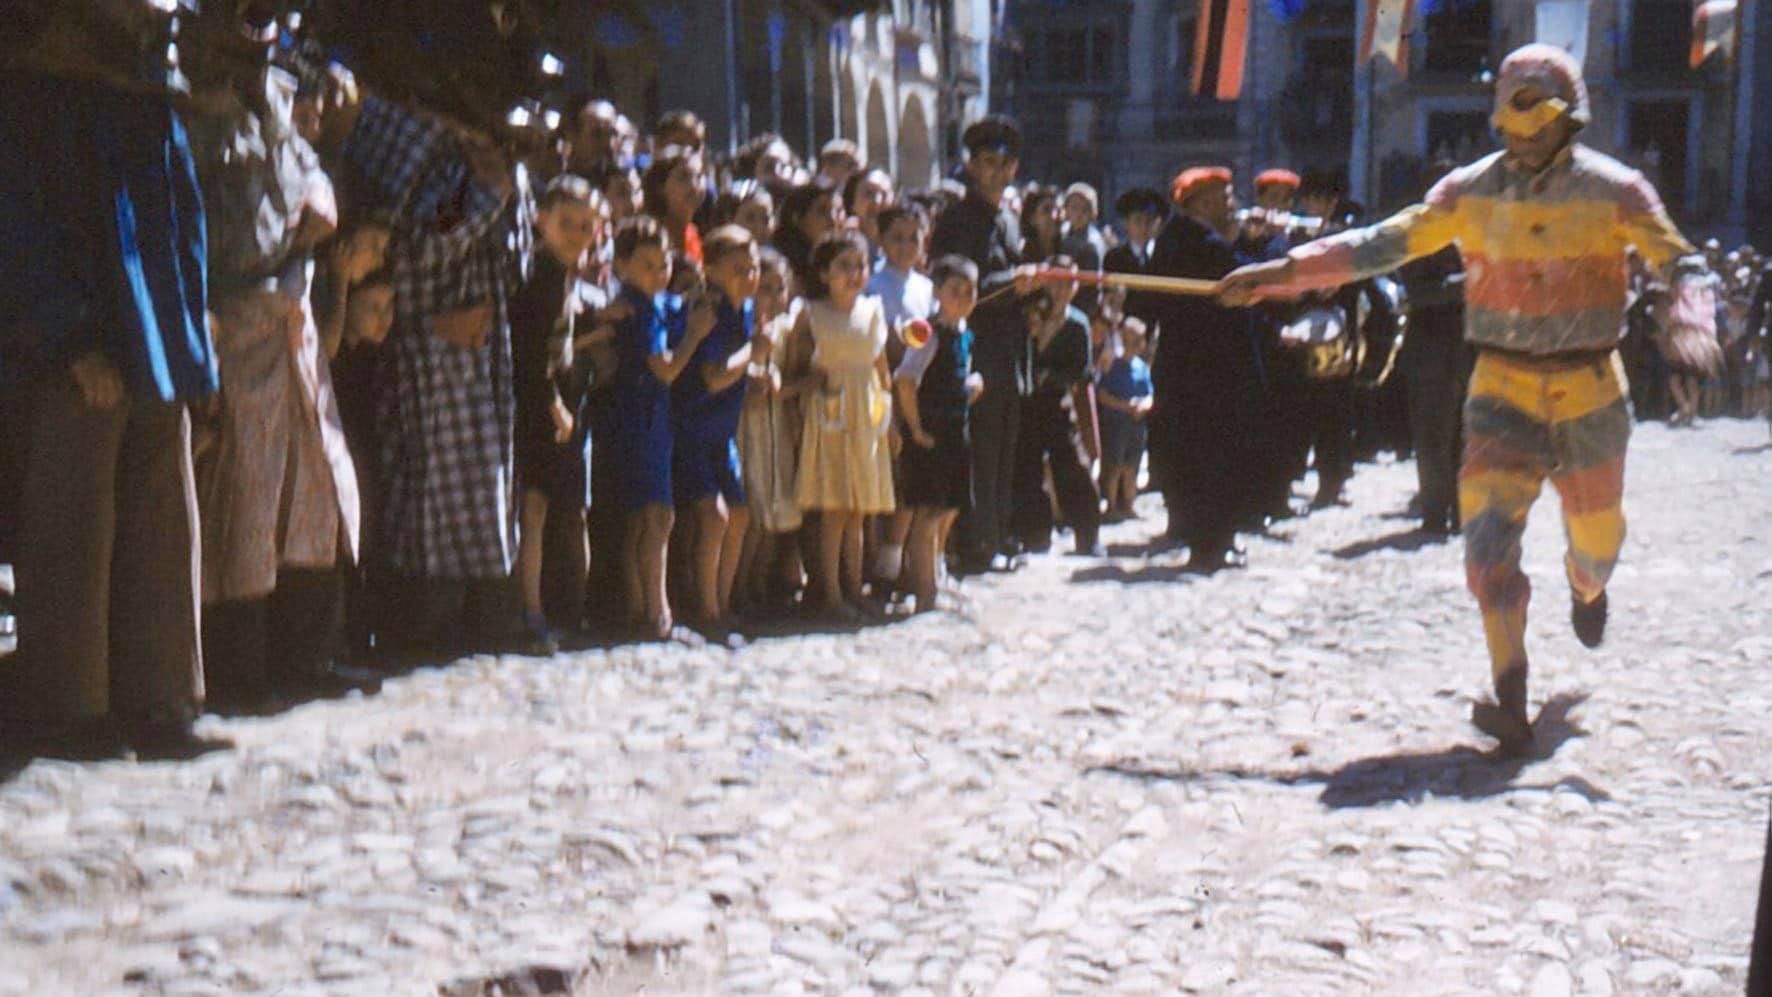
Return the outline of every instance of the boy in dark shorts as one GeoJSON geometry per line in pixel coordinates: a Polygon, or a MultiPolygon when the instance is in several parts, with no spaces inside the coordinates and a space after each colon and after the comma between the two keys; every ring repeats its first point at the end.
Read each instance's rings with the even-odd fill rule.
{"type": "Polygon", "coordinates": [[[984,390],[984,380],[971,369],[973,333],[966,322],[977,300],[978,268],[973,262],[956,254],[939,259],[931,273],[938,310],[932,322],[907,326],[906,353],[896,372],[896,390],[908,437],[902,456],[904,504],[914,510],[909,542],[908,580],[919,614],[936,608],[938,565],[959,512],[972,503],[971,452],[968,409],[984,390]]]}
{"type": "Polygon", "coordinates": [[[1116,522],[1135,517],[1133,503],[1137,493],[1137,474],[1144,454],[1146,439],[1145,420],[1151,408],[1153,389],[1149,366],[1145,359],[1146,325],[1136,317],[1125,317],[1119,327],[1121,353],[1103,374],[1098,386],[1102,448],[1101,488],[1107,505],[1107,521],[1116,522]]]}
{"type": "Polygon", "coordinates": [[[550,502],[583,502],[585,470],[584,433],[576,418],[578,405],[562,393],[562,384],[572,365],[573,292],[582,265],[591,247],[599,240],[607,217],[601,195],[583,178],[564,174],[550,183],[538,203],[536,229],[540,251],[535,256],[534,271],[510,304],[516,403],[514,442],[517,481],[521,497],[519,519],[521,536],[516,568],[521,588],[524,621],[533,653],[552,655],[559,647],[545,616],[542,595],[545,526],[550,502]]]}

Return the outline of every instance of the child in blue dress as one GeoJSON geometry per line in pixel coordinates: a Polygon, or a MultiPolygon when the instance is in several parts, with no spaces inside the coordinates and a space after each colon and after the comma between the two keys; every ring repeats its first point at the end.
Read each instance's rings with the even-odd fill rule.
{"type": "Polygon", "coordinates": [[[675,383],[672,400],[675,429],[673,480],[677,503],[691,507],[692,588],[696,602],[693,612],[695,625],[721,627],[729,617],[734,586],[748,522],[737,437],[744,402],[754,320],[753,302],[760,275],[758,248],[751,232],[731,224],[712,232],[703,244],[703,271],[709,292],[689,316],[689,333],[703,335],[687,373],[675,383]]]}
{"type": "Polygon", "coordinates": [[[625,312],[617,329],[618,365],[614,389],[613,417],[621,478],[621,499],[628,518],[624,580],[630,614],[655,638],[664,639],[672,635],[673,623],[666,590],[666,555],[673,524],[671,386],[687,368],[702,340],[712,331],[711,322],[684,331],[682,300],[667,294],[672,272],[668,238],[656,221],[644,215],[624,220],[614,239],[614,265],[622,285],[618,308],[625,312]]]}

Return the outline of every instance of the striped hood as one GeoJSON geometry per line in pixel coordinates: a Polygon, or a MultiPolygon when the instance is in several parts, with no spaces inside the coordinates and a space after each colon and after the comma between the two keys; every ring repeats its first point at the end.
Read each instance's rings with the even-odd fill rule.
{"type": "Polygon", "coordinates": [[[1589,99],[1581,68],[1568,52],[1555,46],[1535,43],[1521,47],[1507,56],[1501,65],[1495,91],[1495,109],[1499,112],[1508,104],[1515,92],[1524,86],[1533,85],[1561,99],[1569,105],[1569,118],[1583,127],[1590,121],[1589,99]]]}

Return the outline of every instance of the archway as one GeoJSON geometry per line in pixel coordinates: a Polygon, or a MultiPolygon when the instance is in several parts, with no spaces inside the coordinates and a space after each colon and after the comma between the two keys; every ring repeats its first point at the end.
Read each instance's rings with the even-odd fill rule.
{"type": "Polygon", "coordinates": [[[886,102],[879,82],[875,81],[869,89],[866,124],[866,145],[868,162],[874,164],[889,164],[893,162],[893,146],[886,102]]]}
{"type": "Polygon", "coordinates": [[[929,186],[933,181],[932,143],[928,119],[923,109],[923,101],[915,95],[909,95],[906,99],[899,123],[899,154],[898,177],[901,186],[908,188],[929,186]]]}

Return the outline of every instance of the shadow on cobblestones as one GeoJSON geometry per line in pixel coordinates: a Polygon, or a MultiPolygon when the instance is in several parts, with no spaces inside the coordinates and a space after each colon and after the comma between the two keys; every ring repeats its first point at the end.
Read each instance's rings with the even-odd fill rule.
{"type": "Polygon", "coordinates": [[[1201,576],[1187,571],[1184,564],[1146,564],[1130,568],[1122,565],[1110,563],[1077,570],[1070,575],[1070,582],[1081,584],[1107,582],[1115,582],[1125,584],[1164,582],[1168,583],[1197,581],[1201,576]]]}
{"type": "Polygon", "coordinates": [[[1334,557],[1343,560],[1357,559],[1378,552],[1388,550],[1403,552],[1414,552],[1429,546],[1444,543],[1451,539],[1451,535],[1432,532],[1418,527],[1392,533],[1347,545],[1332,551],[1334,557]]]}
{"type": "Polygon", "coordinates": [[[1165,766],[1134,759],[1090,767],[1084,774],[1111,774],[1142,781],[1259,780],[1286,786],[1322,785],[1319,802],[1328,809],[1364,808],[1394,803],[1418,804],[1428,798],[1480,800],[1515,791],[1567,789],[1595,803],[1610,799],[1610,794],[1579,776],[1567,776],[1548,784],[1523,784],[1518,780],[1533,764],[1550,759],[1563,744],[1588,733],[1570,718],[1570,712],[1587,698],[1586,694],[1561,694],[1546,702],[1534,724],[1538,750],[1531,757],[1515,758],[1462,745],[1430,752],[1400,752],[1356,760],[1335,769],[1266,770],[1236,767],[1200,771],[1184,765],[1165,766]]]}

